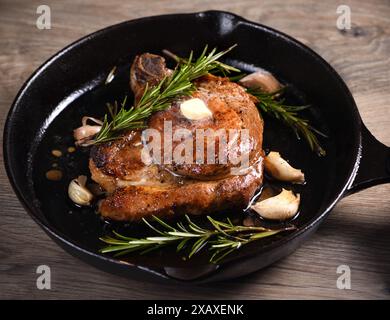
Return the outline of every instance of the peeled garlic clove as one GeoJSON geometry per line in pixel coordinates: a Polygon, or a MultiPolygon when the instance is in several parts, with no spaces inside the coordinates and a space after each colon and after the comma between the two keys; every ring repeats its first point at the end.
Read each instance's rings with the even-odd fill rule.
{"type": "Polygon", "coordinates": [[[192,120],[201,120],[209,118],[212,118],[212,114],[211,110],[207,107],[204,101],[198,98],[194,98],[185,101],[180,104],[180,110],[181,112],[187,119],[192,120]]]}
{"type": "Polygon", "coordinates": [[[282,192],[275,196],[258,202],[254,204],[251,208],[255,211],[262,217],[266,219],[275,220],[281,221],[289,219],[295,216],[298,211],[300,202],[300,194],[295,195],[292,191],[288,190],[282,189],[282,192]]]}
{"type": "Polygon", "coordinates": [[[281,89],[283,87],[282,86],[278,80],[269,72],[263,69],[259,70],[246,76],[239,81],[239,83],[245,87],[253,89],[260,89],[265,92],[269,93],[273,93],[281,89]]]}
{"type": "Polygon", "coordinates": [[[93,200],[93,194],[87,189],[85,185],[87,180],[86,176],[80,176],[76,179],[73,179],[70,183],[68,187],[68,195],[71,200],[75,203],[82,206],[86,206],[90,205],[92,200],[93,200]]]}
{"type": "Polygon", "coordinates": [[[279,152],[272,151],[265,157],[264,162],[265,170],[274,178],[278,180],[283,181],[290,182],[298,184],[303,184],[305,181],[305,177],[303,172],[299,169],[294,168],[285,160],[281,157],[279,152]]]}

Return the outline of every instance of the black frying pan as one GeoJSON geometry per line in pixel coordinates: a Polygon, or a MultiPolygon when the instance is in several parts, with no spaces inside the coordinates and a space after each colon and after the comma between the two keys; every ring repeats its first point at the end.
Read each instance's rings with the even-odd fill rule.
{"type": "Polygon", "coordinates": [[[390,181],[389,149],[374,138],[363,124],[352,96],[342,79],[327,62],[301,43],[277,31],[226,12],[210,11],[192,14],[177,14],[143,18],[119,24],[94,33],[72,44],[51,58],[33,74],[20,91],[10,110],[4,132],[4,159],[9,178],[17,195],[27,211],[48,234],[67,251],[98,267],[112,272],[134,276],[152,274],[168,278],[197,282],[216,281],[240,276],[262,268],[289,254],[314,231],[342,197],[373,185],[390,181]],[[87,171],[88,150],[81,150],[56,160],[50,154],[51,149],[64,149],[73,144],[72,129],[79,126],[82,115],[102,116],[106,102],[122,96],[128,88],[128,76],[129,66],[135,55],[146,51],[156,53],[166,48],[181,55],[187,55],[191,49],[198,53],[207,43],[211,47],[227,48],[235,43],[239,46],[227,57],[227,62],[249,73],[257,66],[265,68],[295,88],[289,99],[294,103],[310,103],[314,105],[306,115],[315,126],[329,136],[322,141],[328,156],[320,158],[286,128],[271,119],[265,118],[265,147],[279,151],[296,166],[304,170],[308,183],[298,191],[302,194],[301,213],[293,222],[299,229],[268,241],[253,243],[241,249],[217,266],[206,263],[202,256],[184,262],[168,250],[142,256],[134,255],[121,261],[98,253],[99,245],[98,236],[105,232],[107,226],[91,209],[76,209],[67,199],[66,188],[71,178],[87,171]],[[61,182],[52,182],[45,179],[45,173],[55,160],[63,170],[65,175],[61,182]],[[102,84],[114,64],[118,66],[118,75],[112,85],[106,86],[102,84]]]}

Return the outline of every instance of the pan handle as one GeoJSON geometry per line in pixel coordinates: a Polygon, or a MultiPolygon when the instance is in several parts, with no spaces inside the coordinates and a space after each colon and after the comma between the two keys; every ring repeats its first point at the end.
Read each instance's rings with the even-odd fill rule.
{"type": "Polygon", "coordinates": [[[363,123],[362,125],[362,143],[361,158],[355,178],[347,190],[346,195],[348,195],[369,187],[380,184],[390,182],[390,148],[378,141],[371,133],[363,123]]]}

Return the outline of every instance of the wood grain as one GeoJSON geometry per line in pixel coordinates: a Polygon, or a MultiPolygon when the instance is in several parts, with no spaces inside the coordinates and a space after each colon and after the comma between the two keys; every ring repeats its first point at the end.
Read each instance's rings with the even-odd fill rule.
{"type": "MultiPolygon", "coordinates": [[[[263,271],[229,282],[198,286],[181,286],[168,283],[162,284],[125,279],[99,271],[70,256],[52,242],[26,214],[11,189],[2,165],[0,171],[0,239],[0,298],[37,298],[60,299],[79,298],[138,299],[217,298],[222,299],[317,298],[390,298],[390,185],[377,186],[342,200],[316,234],[293,254],[263,271]],[[52,272],[52,290],[41,291],[36,288],[36,267],[42,264],[50,265],[52,272]],[[343,263],[351,267],[352,273],[352,290],[339,290],[336,286],[336,268],[343,263]]],[[[389,0],[351,1],[268,1],[248,0],[226,1],[212,0],[204,1],[148,0],[148,6],[145,1],[98,0],[49,1],[52,12],[52,30],[38,30],[35,25],[37,16],[36,9],[41,1],[1,0],[0,8],[0,123],[3,128],[7,111],[20,87],[32,72],[50,56],[71,42],[89,33],[118,22],[144,16],[166,13],[199,11],[209,9],[227,10],[283,31],[307,44],[330,62],[346,81],[355,98],[364,121],[373,134],[386,144],[390,145],[390,5],[389,0]],[[350,5],[352,12],[352,29],[341,33],[336,27],[336,7],[341,4],[350,5]]]]}

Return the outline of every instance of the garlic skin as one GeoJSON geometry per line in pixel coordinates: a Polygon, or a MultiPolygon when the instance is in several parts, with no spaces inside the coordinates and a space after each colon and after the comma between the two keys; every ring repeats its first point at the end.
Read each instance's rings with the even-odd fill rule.
{"type": "Polygon", "coordinates": [[[300,199],[300,194],[295,195],[291,190],[282,189],[282,192],[277,195],[258,202],[250,207],[262,217],[266,219],[273,220],[282,221],[290,219],[296,215],[299,209],[300,199]]]}
{"type": "Polygon", "coordinates": [[[85,185],[87,180],[86,176],[81,175],[77,179],[73,179],[70,183],[68,187],[68,195],[71,200],[75,203],[82,206],[88,206],[90,205],[92,200],[93,200],[93,194],[87,189],[85,185]]]}
{"type": "Polygon", "coordinates": [[[201,120],[211,118],[213,116],[211,111],[206,105],[204,101],[198,98],[192,98],[181,103],[180,106],[180,110],[181,112],[184,116],[185,117],[190,120],[201,120]]]}
{"type": "Polygon", "coordinates": [[[88,146],[91,138],[95,135],[101,130],[103,123],[103,122],[99,120],[92,117],[83,117],[82,120],[82,126],[73,130],[73,135],[75,140],[76,140],[75,144],[78,145],[84,146],[88,146]],[[96,124],[97,125],[88,125],[87,122],[89,120],[96,124]]]}
{"type": "Polygon", "coordinates": [[[305,177],[303,172],[299,169],[293,167],[285,160],[281,156],[279,152],[272,151],[264,158],[264,164],[266,172],[270,174],[274,178],[280,181],[290,182],[297,184],[305,184],[305,177]]]}
{"type": "Polygon", "coordinates": [[[259,69],[259,70],[253,73],[246,76],[239,81],[240,84],[247,88],[256,89],[260,89],[267,93],[273,93],[281,89],[283,87],[278,80],[269,72],[263,69],[259,69]]]}
{"type": "Polygon", "coordinates": [[[101,128],[101,126],[97,126],[85,125],[74,130],[73,136],[76,141],[76,144],[80,144],[81,146],[83,140],[89,138],[93,136],[99,132],[101,128]]]}

